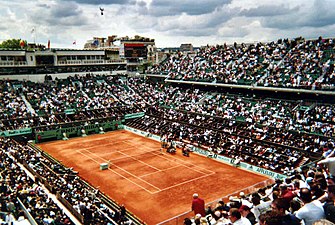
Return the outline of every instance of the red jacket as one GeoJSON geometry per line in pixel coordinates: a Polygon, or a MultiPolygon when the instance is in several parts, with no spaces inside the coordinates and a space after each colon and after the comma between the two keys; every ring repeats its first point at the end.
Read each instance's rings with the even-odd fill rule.
{"type": "Polygon", "coordinates": [[[195,198],[197,199],[193,199],[192,204],[192,210],[194,211],[195,215],[197,214],[201,214],[201,216],[205,216],[206,215],[205,210],[205,204],[204,200],[200,198],[195,198]]]}

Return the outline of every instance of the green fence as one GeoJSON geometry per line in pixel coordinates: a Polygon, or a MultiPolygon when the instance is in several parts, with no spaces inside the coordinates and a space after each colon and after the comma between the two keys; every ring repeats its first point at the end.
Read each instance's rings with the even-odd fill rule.
{"type": "Polygon", "coordinates": [[[126,119],[130,119],[142,117],[146,114],[143,112],[138,112],[140,113],[126,114],[124,118],[126,119]]]}
{"type": "Polygon", "coordinates": [[[54,140],[58,140],[62,139],[66,136],[67,138],[71,137],[75,137],[83,135],[83,129],[85,132],[85,134],[94,134],[99,133],[102,131],[106,131],[115,130],[119,128],[119,127],[122,123],[122,121],[114,121],[110,122],[95,124],[91,124],[83,126],[75,126],[75,125],[71,127],[49,130],[36,132],[35,137],[35,142],[37,143],[45,141],[54,140]]]}
{"type": "Polygon", "coordinates": [[[10,137],[13,136],[21,135],[30,134],[32,133],[32,129],[30,128],[24,128],[22,129],[14,130],[0,131],[0,136],[10,137]]]}

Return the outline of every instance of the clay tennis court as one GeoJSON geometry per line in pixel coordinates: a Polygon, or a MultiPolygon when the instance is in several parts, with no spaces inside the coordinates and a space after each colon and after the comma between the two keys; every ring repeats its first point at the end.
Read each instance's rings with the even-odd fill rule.
{"type": "Polygon", "coordinates": [[[206,202],[211,202],[252,185],[268,179],[267,177],[236,168],[193,153],[188,157],[182,156],[180,150],[174,155],[160,153],[160,143],[124,130],[120,130],[102,134],[74,138],[67,141],[55,141],[37,145],[68,167],[72,167],[79,172],[79,176],[86,180],[120,204],[124,204],[128,210],[148,224],[156,224],[190,210],[193,193],[197,192],[206,202]],[[110,167],[106,170],[100,170],[100,164],[110,161],[110,167]]]}

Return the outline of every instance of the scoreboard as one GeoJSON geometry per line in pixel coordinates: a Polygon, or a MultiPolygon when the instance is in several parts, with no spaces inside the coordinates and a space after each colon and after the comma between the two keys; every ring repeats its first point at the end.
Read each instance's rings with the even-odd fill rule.
{"type": "Polygon", "coordinates": [[[145,43],[124,43],[124,49],[125,57],[128,58],[147,58],[147,47],[143,44],[145,43]]]}

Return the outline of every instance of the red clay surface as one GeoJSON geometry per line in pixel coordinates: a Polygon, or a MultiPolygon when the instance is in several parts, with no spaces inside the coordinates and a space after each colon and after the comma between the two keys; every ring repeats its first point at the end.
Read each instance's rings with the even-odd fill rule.
{"type": "Polygon", "coordinates": [[[156,224],[190,210],[193,193],[198,193],[206,202],[210,202],[269,178],[243,170],[191,153],[189,157],[184,157],[179,150],[174,156],[167,153],[160,154],[160,143],[124,130],[119,130],[108,133],[75,138],[65,141],[58,141],[39,144],[39,147],[50,154],[68,167],[72,167],[79,172],[79,176],[84,179],[119,203],[123,205],[147,224],[156,224]],[[109,169],[100,171],[100,164],[108,161],[112,162],[109,169]]]}

